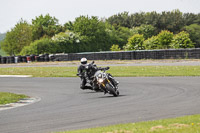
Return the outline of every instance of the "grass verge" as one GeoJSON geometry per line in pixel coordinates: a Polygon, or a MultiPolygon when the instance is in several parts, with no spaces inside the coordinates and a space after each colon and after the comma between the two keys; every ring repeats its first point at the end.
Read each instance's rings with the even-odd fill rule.
{"type": "Polygon", "coordinates": [[[200,115],[190,115],[192,116],[187,116],[170,119],[166,119],[153,121],[142,122],[134,123],[122,124],[109,126],[103,127],[94,128],[78,130],[62,132],[58,132],[61,133],[199,133],[200,131],[200,115]]]}
{"type": "Polygon", "coordinates": [[[3,104],[14,103],[20,100],[20,99],[27,98],[27,96],[23,95],[16,94],[5,92],[0,92],[0,105],[3,104]]]}
{"type": "MultiPolygon", "coordinates": [[[[108,72],[112,74],[113,76],[118,77],[138,77],[140,76],[145,77],[164,76],[200,76],[200,66],[112,66],[108,72]]],[[[31,75],[34,77],[75,77],[77,72],[77,67],[12,67],[8,68],[0,68],[0,75],[31,75]]]]}

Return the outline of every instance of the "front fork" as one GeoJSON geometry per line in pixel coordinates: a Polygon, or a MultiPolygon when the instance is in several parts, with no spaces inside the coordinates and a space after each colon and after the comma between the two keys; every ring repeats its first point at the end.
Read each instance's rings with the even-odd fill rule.
{"type": "Polygon", "coordinates": [[[105,84],[108,83],[113,89],[114,87],[116,91],[117,89],[117,85],[116,87],[111,83],[112,82],[108,79],[107,78],[105,83],[104,82],[100,84],[100,88],[104,91],[105,94],[108,93],[108,89],[106,89],[106,85],[105,84]]]}

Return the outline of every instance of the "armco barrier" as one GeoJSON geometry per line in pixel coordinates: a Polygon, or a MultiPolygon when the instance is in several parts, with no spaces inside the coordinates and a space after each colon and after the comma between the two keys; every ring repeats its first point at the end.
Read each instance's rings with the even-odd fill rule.
{"type": "MultiPolygon", "coordinates": [[[[152,50],[124,51],[110,52],[112,51],[106,52],[91,52],[79,53],[59,54],[54,54],[48,55],[48,54],[37,56],[39,55],[34,55],[28,56],[29,57],[31,58],[31,62],[34,61],[40,62],[49,61],[68,61],[79,60],[84,57],[88,59],[89,60],[130,60],[149,59],[200,59],[200,48],[196,48],[194,49],[176,49],[156,50],[152,50]]],[[[4,64],[7,63],[15,63],[15,58],[14,56],[2,57],[0,55],[0,63],[4,64]]],[[[18,63],[27,62],[27,57],[27,56],[19,56],[18,57],[17,61],[18,63]]]]}
{"type": "Polygon", "coordinates": [[[94,52],[78,53],[60,54],[58,54],[54,55],[54,61],[66,61],[79,60],[83,57],[87,58],[89,60],[130,60],[149,59],[200,59],[200,48],[196,48],[194,49],[175,49],[157,50],[143,50],[133,51],[107,52],[94,52]]]}

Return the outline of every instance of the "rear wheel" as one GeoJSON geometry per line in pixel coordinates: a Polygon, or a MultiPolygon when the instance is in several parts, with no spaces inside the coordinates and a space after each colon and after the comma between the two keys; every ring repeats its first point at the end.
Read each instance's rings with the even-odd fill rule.
{"type": "Polygon", "coordinates": [[[106,84],[106,87],[110,93],[110,94],[114,94],[112,95],[116,97],[119,95],[119,91],[118,90],[114,90],[116,89],[114,88],[109,84],[106,84]]]}

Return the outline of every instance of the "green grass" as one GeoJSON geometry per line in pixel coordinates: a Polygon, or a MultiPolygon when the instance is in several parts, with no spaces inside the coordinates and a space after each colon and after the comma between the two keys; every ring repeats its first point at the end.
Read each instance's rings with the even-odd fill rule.
{"type": "MultiPolygon", "coordinates": [[[[200,76],[200,66],[112,66],[108,72],[112,74],[113,76],[118,77],[145,77],[164,76],[200,76]]],[[[77,67],[11,67],[7,68],[0,68],[0,75],[31,75],[34,77],[75,77],[77,72],[77,67]]]]}
{"type": "Polygon", "coordinates": [[[200,66],[126,66],[124,67],[112,67],[110,71],[114,76],[119,77],[117,76],[124,77],[146,77],[163,76],[200,76],[200,66]]]}
{"type": "Polygon", "coordinates": [[[134,123],[122,124],[109,126],[103,127],[92,128],[88,129],[76,130],[72,131],[60,132],[58,133],[200,133],[200,115],[193,115],[191,116],[186,116],[177,118],[160,120],[143,122],[134,123]]]}
{"type": "Polygon", "coordinates": [[[0,105],[3,104],[14,103],[20,100],[20,99],[27,98],[27,96],[23,95],[16,94],[5,92],[0,92],[0,105]]]}

